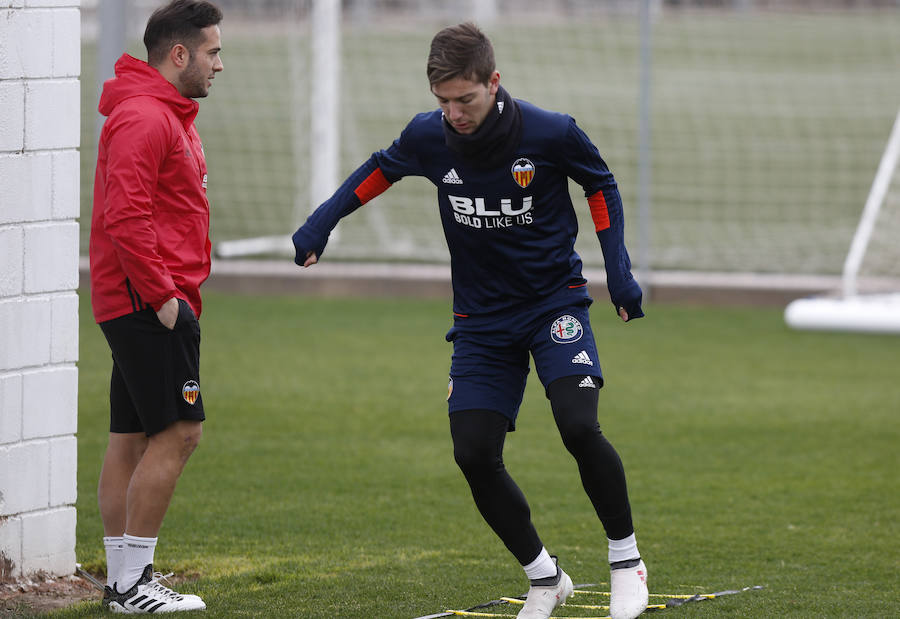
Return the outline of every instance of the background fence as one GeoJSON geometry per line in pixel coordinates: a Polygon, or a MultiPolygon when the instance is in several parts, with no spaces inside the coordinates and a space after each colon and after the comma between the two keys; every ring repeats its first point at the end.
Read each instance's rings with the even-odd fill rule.
{"type": "MultiPolygon", "coordinates": [[[[340,98],[324,105],[338,107],[341,179],[376,150],[388,146],[415,113],[437,107],[423,72],[430,39],[440,27],[476,17],[494,43],[503,84],[513,95],[547,108],[570,113],[594,140],[619,182],[627,212],[626,236],[634,255],[640,244],[642,261],[653,269],[818,274],[839,273],[900,101],[900,6],[896,3],[768,2],[650,3],[650,26],[642,42],[639,1],[555,0],[508,2],[361,0],[344,2],[339,47],[340,98]],[[642,103],[650,113],[648,208],[638,209],[640,114],[642,103]],[[649,80],[641,87],[641,42],[650,53],[649,80]]],[[[290,234],[314,206],[309,196],[310,172],[318,145],[310,143],[310,120],[322,110],[311,108],[311,2],[282,0],[250,3],[221,2],[227,16],[222,25],[225,69],[202,104],[197,122],[208,158],[213,241],[290,234]]],[[[329,247],[329,259],[446,262],[448,258],[439,224],[433,187],[422,179],[406,179],[339,226],[339,236],[329,247]]],[[[89,0],[83,1],[83,50],[82,233],[87,237],[96,139],[96,14],[89,0]]],[[[896,179],[862,273],[900,277],[898,184],[896,179]]],[[[154,2],[134,0],[128,19],[130,53],[146,57],[138,39],[154,2]]],[[[592,234],[583,234],[577,248],[588,266],[603,264],[600,248],[592,234]]],[[[588,211],[576,185],[571,188],[585,230],[591,230],[588,211]]]]}

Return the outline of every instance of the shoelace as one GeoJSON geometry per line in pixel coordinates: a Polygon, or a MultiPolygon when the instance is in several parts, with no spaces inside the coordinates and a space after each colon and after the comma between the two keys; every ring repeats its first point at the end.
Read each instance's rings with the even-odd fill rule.
{"type": "Polygon", "coordinates": [[[167,597],[173,600],[178,600],[182,599],[182,595],[165,586],[159,581],[166,580],[174,573],[163,574],[159,572],[153,572],[153,578],[146,584],[160,593],[162,596],[167,597]]]}

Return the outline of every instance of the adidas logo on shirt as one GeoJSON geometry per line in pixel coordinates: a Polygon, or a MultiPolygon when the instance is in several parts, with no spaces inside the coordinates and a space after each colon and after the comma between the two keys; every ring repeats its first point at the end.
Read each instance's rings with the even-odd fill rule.
{"type": "Polygon", "coordinates": [[[452,184],[463,184],[462,180],[459,176],[454,167],[443,177],[442,181],[443,183],[452,184]]]}
{"type": "Polygon", "coordinates": [[[577,385],[581,388],[596,388],[596,384],[591,376],[587,376],[577,385]]]}
{"type": "Polygon", "coordinates": [[[572,363],[590,365],[588,366],[593,366],[594,364],[584,349],[572,359],[572,363]]]}

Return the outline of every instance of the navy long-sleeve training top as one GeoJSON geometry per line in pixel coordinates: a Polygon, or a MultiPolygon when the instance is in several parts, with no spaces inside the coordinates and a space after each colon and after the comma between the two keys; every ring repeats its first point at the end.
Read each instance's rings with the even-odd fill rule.
{"type": "Polygon", "coordinates": [[[331,198],[322,204],[293,235],[299,265],[310,250],[321,256],[331,231],[340,220],[406,176],[425,176],[437,187],[439,211],[451,259],[454,313],[463,317],[491,314],[531,304],[576,302],[587,297],[581,260],[574,248],[578,225],[568,189],[568,176],[578,183],[584,190],[604,256],[611,300],[616,307],[624,306],[634,318],[640,315],[641,290],[632,277],[630,261],[624,244],[622,203],[615,179],[592,142],[569,115],[550,112],[517,99],[522,115],[522,140],[510,161],[489,169],[478,167],[446,146],[441,110],[416,115],[390,147],[375,153],[347,179],[331,198]]]}

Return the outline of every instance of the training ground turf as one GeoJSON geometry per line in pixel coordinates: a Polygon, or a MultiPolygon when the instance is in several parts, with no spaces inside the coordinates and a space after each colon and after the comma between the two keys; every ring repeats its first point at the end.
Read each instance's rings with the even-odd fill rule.
{"type": "MultiPolygon", "coordinates": [[[[206,294],[203,318],[202,390],[208,416],[202,441],[180,482],[160,536],[156,568],[185,578],[175,588],[203,595],[209,608],[204,617],[410,618],[523,593],[528,587],[520,569],[479,517],[452,458],[445,406],[450,346],[442,338],[449,325],[449,302],[260,298],[206,294]]],[[[600,396],[601,425],[625,461],[640,546],[649,568],[651,591],[683,594],[764,585],[765,589],[663,611],[665,617],[883,617],[900,615],[895,575],[900,566],[897,469],[900,337],[797,333],[784,327],[780,308],[714,309],[650,304],[645,319],[622,325],[607,302],[597,302],[591,311],[607,383],[600,396]]],[[[532,375],[516,432],[507,438],[506,463],[530,500],[535,523],[546,544],[578,583],[605,581],[605,539],[580,486],[576,468],[560,442],[540,386],[532,375]]],[[[83,294],[81,304],[77,558],[96,575],[104,564],[95,490],[105,441],[109,354],[83,294]]],[[[95,617],[100,602],[85,602],[56,616],[95,617]]],[[[559,615],[589,616],[589,611],[566,610],[559,615]]]]}

